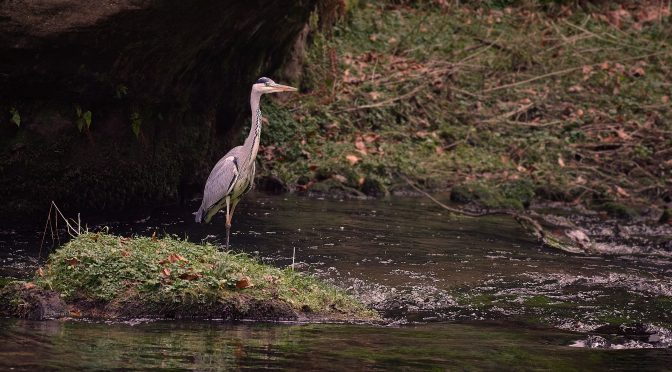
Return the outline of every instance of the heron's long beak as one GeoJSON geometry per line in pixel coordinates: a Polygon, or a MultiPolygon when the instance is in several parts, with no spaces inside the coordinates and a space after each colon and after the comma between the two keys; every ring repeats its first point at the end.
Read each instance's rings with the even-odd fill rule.
{"type": "Polygon", "coordinates": [[[274,92],[293,92],[298,90],[299,89],[290,86],[278,84],[274,84],[272,87],[274,92]]]}

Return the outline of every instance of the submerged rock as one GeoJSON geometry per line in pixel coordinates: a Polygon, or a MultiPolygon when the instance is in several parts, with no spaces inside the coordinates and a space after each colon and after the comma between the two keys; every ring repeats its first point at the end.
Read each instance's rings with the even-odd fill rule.
{"type": "Polygon", "coordinates": [[[59,318],[69,315],[65,302],[60,297],[59,293],[41,288],[32,283],[13,283],[0,289],[0,316],[15,317],[37,320],[59,318]]]}

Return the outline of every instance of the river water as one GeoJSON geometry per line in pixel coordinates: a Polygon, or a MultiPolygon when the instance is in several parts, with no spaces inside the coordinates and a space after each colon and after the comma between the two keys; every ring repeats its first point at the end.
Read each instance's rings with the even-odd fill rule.
{"type": "MultiPolygon", "coordinates": [[[[100,369],[153,367],[210,369],[258,367],[316,369],[427,368],[492,369],[519,367],[527,369],[661,369],[672,368],[672,257],[664,254],[648,254],[646,247],[634,247],[625,254],[571,255],[543,248],[509,217],[450,218],[444,211],[424,199],[404,198],[362,201],[252,195],[239,204],[233,225],[232,248],[279,267],[290,265],[295,251],[295,269],[312,273],[351,292],[386,318],[384,325],[229,323],[216,322],[138,321],[120,323],[0,320],[0,369],[66,368],[71,367],[100,369]]],[[[190,240],[222,244],[224,230],[221,215],[210,225],[195,225],[191,218],[195,206],[160,209],[148,214],[127,215],[115,221],[82,216],[94,230],[106,225],[112,234],[125,235],[173,234],[190,240]]],[[[40,253],[41,231],[8,228],[0,232],[0,276],[18,278],[32,276],[38,256],[48,253],[47,243],[40,253]]]]}

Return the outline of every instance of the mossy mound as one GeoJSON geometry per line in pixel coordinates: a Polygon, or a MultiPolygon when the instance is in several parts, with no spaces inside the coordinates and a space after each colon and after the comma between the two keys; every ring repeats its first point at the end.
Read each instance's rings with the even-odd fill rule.
{"type": "MultiPolygon", "coordinates": [[[[39,269],[33,283],[29,283],[20,288],[36,289],[57,292],[65,302],[71,316],[117,319],[140,317],[163,318],[188,318],[320,320],[368,320],[377,318],[376,314],[342,291],[307,275],[262,264],[245,255],[219,251],[215,246],[208,244],[200,245],[169,237],[161,239],[140,237],[126,238],[100,233],[87,233],[77,237],[51,255],[45,267],[39,269]]],[[[5,308],[6,315],[20,316],[22,312],[5,308]]],[[[7,286],[0,297],[7,297],[14,286],[7,286]]]]}

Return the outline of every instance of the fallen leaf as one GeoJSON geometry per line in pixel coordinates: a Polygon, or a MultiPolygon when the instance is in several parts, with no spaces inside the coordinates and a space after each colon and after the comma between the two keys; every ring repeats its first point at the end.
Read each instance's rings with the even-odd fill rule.
{"type": "Polygon", "coordinates": [[[69,311],[70,316],[73,317],[81,317],[81,311],[80,311],[76,309],[73,309],[69,311]]]}
{"type": "Polygon", "coordinates": [[[397,39],[393,37],[390,37],[387,42],[390,44],[394,44],[397,43],[397,39]]]}
{"type": "Polygon", "coordinates": [[[436,146],[435,149],[436,154],[439,155],[443,155],[445,152],[444,148],[441,146],[436,146]]]}
{"type": "Polygon", "coordinates": [[[124,257],[128,257],[132,254],[131,253],[125,250],[122,250],[121,253],[122,256],[124,257]]]}
{"type": "Polygon", "coordinates": [[[162,275],[165,277],[169,277],[170,275],[170,271],[171,273],[170,269],[167,268],[163,268],[162,271],[162,275]]]}
{"type": "Polygon", "coordinates": [[[39,269],[38,267],[37,273],[40,277],[44,277],[44,272],[41,266],[39,269]]]}
{"type": "Polygon", "coordinates": [[[360,187],[364,184],[365,180],[365,178],[364,177],[360,177],[358,180],[358,186],[360,187]]]}
{"type": "Polygon", "coordinates": [[[380,135],[374,133],[371,133],[367,134],[362,137],[365,142],[367,143],[371,143],[378,140],[380,137],[380,135]]]}
{"type": "Polygon", "coordinates": [[[36,287],[36,284],[35,284],[31,282],[28,282],[24,284],[24,288],[27,289],[31,289],[36,287]]]}
{"type": "Polygon", "coordinates": [[[368,94],[373,101],[378,100],[379,96],[380,98],[380,93],[375,91],[371,91],[373,92],[369,92],[368,94]]]}
{"type": "Polygon", "coordinates": [[[582,92],[584,90],[582,86],[578,85],[575,85],[568,88],[568,92],[574,93],[577,92],[582,92]]]}
{"type": "Polygon", "coordinates": [[[628,140],[632,139],[632,136],[625,132],[623,129],[619,128],[615,130],[619,138],[623,140],[628,140]]]}
{"type": "Polygon", "coordinates": [[[636,66],[630,70],[630,75],[634,76],[635,77],[640,77],[645,76],[645,72],[644,68],[640,66],[636,66]]]}
{"type": "Polygon", "coordinates": [[[170,263],[174,263],[179,261],[188,262],[188,260],[182,256],[178,254],[174,253],[172,253],[167,258],[170,263]]]}
{"type": "Polygon", "coordinates": [[[81,262],[75,257],[72,258],[68,259],[65,260],[66,264],[67,263],[71,266],[75,266],[81,262]]]}
{"type": "Polygon", "coordinates": [[[527,172],[527,169],[521,165],[518,165],[516,169],[520,172],[522,173],[527,172]]]}
{"type": "Polygon", "coordinates": [[[558,157],[557,163],[558,161],[559,166],[564,168],[565,167],[565,163],[563,159],[561,158],[563,157],[558,157]]]}
{"type": "Polygon", "coordinates": [[[337,181],[341,183],[345,183],[347,182],[347,178],[344,176],[338,174],[334,174],[333,176],[332,174],[332,178],[337,181]]]}
{"type": "Polygon", "coordinates": [[[622,196],[620,197],[626,197],[624,198],[630,197],[630,195],[627,191],[620,187],[616,185],[615,188],[616,191],[618,195],[622,196]]]}
{"type": "Polygon", "coordinates": [[[354,155],[351,154],[346,156],[347,161],[351,164],[349,165],[354,165],[360,161],[360,158],[354,155]]]}
{"type": "Polygon", "coordinates": [[[367,154],[366,145],[362,138],[360,137],[358,137],[355,143],[355,146],[358,151],[364,155],[366,155],[367,154]]]}
{"type": "Polygon", "coordinates": [[[152,234],[151,239],[153,242],[157,242],[158,240],[156,235],[156,231],[155,230],[152,234]]]}
{"type": "Polygon", "coordinates": [[[666,102],[667,104],[670,100],[670,97],[666,95],[665,95],[661,97],[661,102],[665,104],[666,102]]]}
{"type": "Polygon", "coordinates": [[[247,276],[244,276],[236,282],[236,288],[238,289],[242,289],[255,286],[251,283],[251,279],[247,276]]]}

